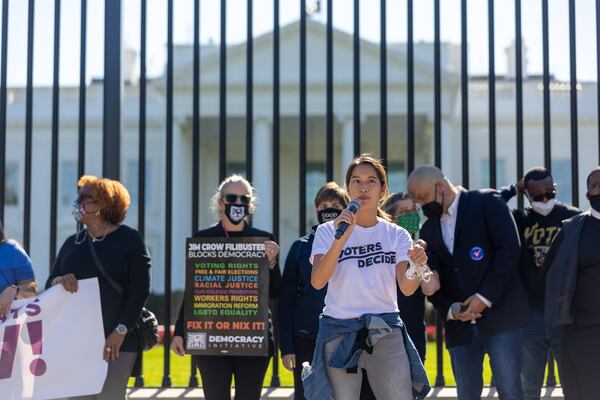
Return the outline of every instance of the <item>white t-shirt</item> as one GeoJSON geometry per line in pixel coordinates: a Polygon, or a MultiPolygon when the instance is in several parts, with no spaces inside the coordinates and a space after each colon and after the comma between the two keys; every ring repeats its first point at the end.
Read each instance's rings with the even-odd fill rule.
{"type": "MultiPolygon", "coordinates": [[[[324,315],[339,319],[345,319],[356,318],[368,313],[374,314],[398,312],[396,284],[396,265],[400,262],[410,260],[407,254],[412,245],[412,239],[406,230],[394,224],[378,218],[378,223],[374,226],[367,228],[356,225],[339,256],[335,271],[329,280],[325,302],[324,315]]],[[[333,221],[320,225],[315,233],[310,260],[314,264],[314,256],[327,253],[335,239],[335,229],[333,221]]]]}

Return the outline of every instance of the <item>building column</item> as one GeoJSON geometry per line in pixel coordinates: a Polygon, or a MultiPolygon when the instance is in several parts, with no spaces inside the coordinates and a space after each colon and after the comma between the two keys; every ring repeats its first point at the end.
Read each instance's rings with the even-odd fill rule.
{"type": "Polygon", "coordinates": [[[442,130],[442,150],[441,154],[442,158],[442,170],[447,177],[455,184],[462,183],[462,169],[461,165],[462,153],[460,130],[460,126],[454,124],[442,116],[441,128],[442,130]]]}
{"type": "Polygon", "coordinates": [[[171,242],[172,250],[172,286],[173,290],[183,289],[185,282],[185,253],[180,250],[185,243],[186,238],[191,236],[191,210],[192,204],[191,200],[192,190],[191,152],[192,148],[192,139],[190,131],[185,131],[183,122],[176,119],[173,122],[173,178],[172,238],[171,242]]]}
{"type": "Polygon", "coordinates": [[[342,175],[339,179],[339,183],[343,184],[345,176],[346,170],[354,157],[354,137],[353,120],[352,116],[347,116],[342,118],[340,122],[342,126],[341,146],[340,169],[342,175]]]}
{"type": "Polygon", "coordinates": [[[273,232],[273,215],[272,211],[273,205],[273,139],[270,121],[264,118],[258,118],[254,125],[254,131],[252,155],[253,159],[253,185],[255,189],[255,194],[258,199],[257,207],[253,219],[253,226],[265,230],[273,232]]]}

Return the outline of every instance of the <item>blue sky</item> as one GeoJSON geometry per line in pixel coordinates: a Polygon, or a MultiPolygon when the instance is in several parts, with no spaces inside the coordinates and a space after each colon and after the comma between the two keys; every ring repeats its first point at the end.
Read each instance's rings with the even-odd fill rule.
{"type": "MultiPolygon", "coordinates": [[[[77,85],[79,80],[80,0],[62,0],[60,78],[61,85],[77,85]]],[[[50,85],[52,80],[54,0],[36,0],[35,11],[34,86],[50,85]]],[[[26,83],[27,39],[27,0],[14,0],[10,2],[9,19],[8,86],[22,86],[26,83]]],[[[579,80],[596,81],[596,34],[594,0],[577,0],[577,71],[579,80]]],[[[550,71],[560,79],[569,80],[568,0],[549,0],[550,36],[550,71]]],[[[487,43],[487,0],[468,0],[469,71],[473,74],[486,75],[488,54],[487,43]]],[[[160,75],[166,59],[166,0],[148,0],[148,72],[150,76],[160,75]]],[[[103,45],[104,0],[88,0],[87,80],[103,76],[103,45]]],[[[522,0],[523,38],[528,47],[529,73],[541,73],[542,64],[541,0],[522,0]]],[[[497,75],[506,71],[504,49],[514,38],[514,2],[509,0],[495,0],[496,62],[497,75]]],[[[193,14],[194,0],[174,0],[174,40],[176,44],[191,43],[193,39],[193,14]]],[[[227,0],[227,42],[232,44],[244,41],[246,34],[246,0],[227,0]]],[[[220,0],[201,0],[201,42],[219,44],[220,0]]],[[[460,0],[441,0],[441,33],[443,41],[460,43],[460,0]]],[[[140,0],[123,0],[123,39],[126,46],[139,49],[140,27],[140,0]]],[[[433,41],[433,0],[414,0],[415,41],[433,41]]],[[[388,42],[406,42],[406,0],[388,0],[388,42]]],[[[379,42],[379,0],[360,0],[361,37],[374,42],[379,42]]],[[[272,30],[273,11],[272,0],[254,0],[254,31],[257,36],[272,30]]],[[[334,0],[334,27],[353,33],[353,0],[334,0]]],[[[299,19],[299,3],[295,0],[281,0],[280,12],[281,26],[299,19]]],[[[322,12],[312,18],[326,22],[326,0],[321,3],[322,12]]]]}

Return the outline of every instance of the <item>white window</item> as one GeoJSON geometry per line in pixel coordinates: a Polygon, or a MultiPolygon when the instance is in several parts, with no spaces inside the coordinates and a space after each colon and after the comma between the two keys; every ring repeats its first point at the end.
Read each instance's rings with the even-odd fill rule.
{"type": "Polygon", "coordinates": [[[407,174],[405,161],[392,161],[388,162],[388,187],[390,193],[401,192],[406,192],[407,174]]]}
{"type": "Polygon", "coordinates": [[[314,211],[314,200],[318,191],[326,182],[326,178],[325,165],[321,163],[308,163],[306,169],[306,206],[307,226],[310,227],[318,223],[314,211]]]}
{"type": "Polygon", "coordinates": [[[77,195],[78,170],[76,161],[65,161],[61,163],[61,190],[60,199],[62,206],[66,207],[71,206],[77,195]]]}
{"type": "Polygon", "coordinates": [[[233,175],[236,174],[241,176],[246,177],[246,162],[231,161],[227,163],[227,176],[233,175]]]}
{"type": "MultiPolygon", "coordinates": [[[[127,161],[127,170],[124,182],[123,182],[129,192],[131,199],[131,206],[138,206],[139,192],[139,183],[138,170],[139,162],[136,160],[127,161]]],[[[152,207],[153,205],[152,187],[153,177],[152,173],[153,171],[151,161],[146,161],[145,192],[145,207],[152,207]]]]}
{"type": "Polygon", "coordinates": [[[554,181],[557,186],[557,199],[562,202],[567,204],[571,204],[572,200],[572,190],[571,167],[571,159],[563,159],[561,160],[552,160],[552,168],[551,172],[554,181]]]}
{"type": "MultiPolygon", "coordinates": [[[[515,182],[509,182],[505,181],[505,163],[503,159],[496,159],[496,187],[499,188],[503,186],[511,184],[515,182]]],[[[490,188],[490,170],[489,159],[482,159],[480,171],[481,171],[481,188],[490,188]]]]}
{"type": "Polygon", "coordinates": [[[19,199],[19,178],[18,180],[19,164],[16,162],[8,162],[6,166],[5,185],[5,205],[18,205],[19,199]]]}

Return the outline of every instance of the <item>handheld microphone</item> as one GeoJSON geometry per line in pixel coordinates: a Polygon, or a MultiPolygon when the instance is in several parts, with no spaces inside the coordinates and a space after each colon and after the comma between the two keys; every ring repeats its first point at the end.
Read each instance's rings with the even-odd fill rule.
{"type": "MultiPolygon", "coordinates": [[[[361,202],[357,199],[355,199],[350,202],[348,206],[348,210],[353,214],[356,214],[359,210],[361,206],[361,202]]],[[[345,232],[348,227],[348,223],[343,222],[341,223],[340,223],[336,230],[335,235],[335,239],[340,239],[340,238],[345,232]]]]}
{"type": "Polygon", "coordinates": [[[450,309],[453,314],[458,314],[464,312],[468,307],[464,304],[456,302],[452,304],[450,309]]]}

